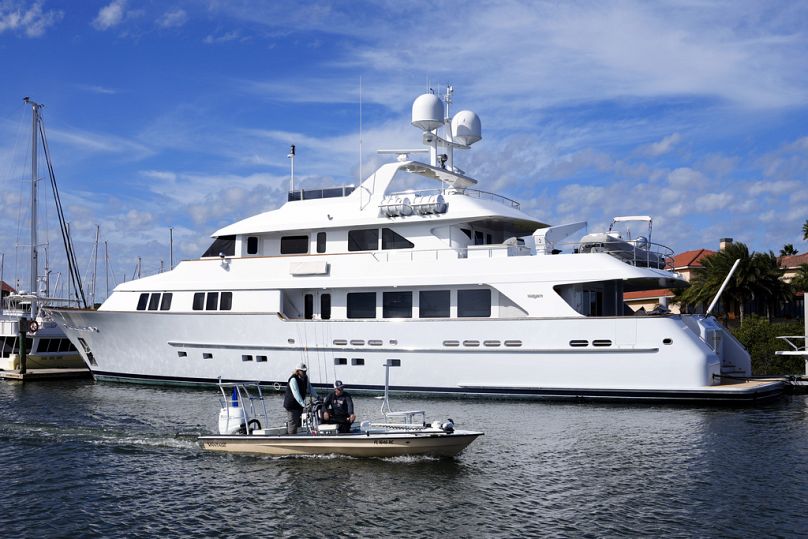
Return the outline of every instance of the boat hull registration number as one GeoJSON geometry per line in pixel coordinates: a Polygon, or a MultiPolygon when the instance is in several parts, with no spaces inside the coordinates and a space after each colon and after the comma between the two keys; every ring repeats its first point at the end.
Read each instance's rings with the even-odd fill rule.
{"type": "Polygon", "coordinates": [[[205,441],[205,447],[208,448],[225,448],[228,444],[224,441],[205,441]]]}

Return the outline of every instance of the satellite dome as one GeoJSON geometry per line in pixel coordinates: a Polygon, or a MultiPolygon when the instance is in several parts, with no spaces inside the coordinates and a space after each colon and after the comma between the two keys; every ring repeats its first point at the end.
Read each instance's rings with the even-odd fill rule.
{"type": "Polygon", "coordinates": [[[468,146],[480,140],[481,140],[481,122],[479,116],[474,112],[467,110],[462,110],[453,117],[451,124],[453,140],[461,144],[468,146]]]}
{"type": "Polygon", "coordinates": [[[444,122],[443,118],[444,116],[443,105],[440,99],[434,94],[421,94],[414,102],[412,106],[412,125],[424,131],[431,131],[441,126],[444,122]]]}

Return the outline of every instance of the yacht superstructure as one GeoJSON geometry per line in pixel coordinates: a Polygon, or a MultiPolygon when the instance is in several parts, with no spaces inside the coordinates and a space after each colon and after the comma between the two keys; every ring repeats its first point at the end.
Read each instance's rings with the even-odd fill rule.
{"type": "Polygon", "coordinates": [[[587,249],[561,242],[586,223],[551,227],[524,212],[514,200],[478,189],[477,182],[454,166],[453,150],[465,149],[481,138],[480,118],[468,110],[449,116],[449,92],[444,102],[434,94],[423,94],[413,104],[413,124],[423,131],[430,156],[429,164],[413,160],[413,150],[395,151],[398,160],[381,166],[358,186],[292,191],[282,207],[231,224],[213,234],[214,243],[199,259],[180,262],[174,270],[119,285],[98,310],[55,310],[54,315],[97,378],[185,384],[248,381],[284,385],[296,364],[306,362],[315,386],[342,380],[355,391],[378,391],[384,384],[382,365],[389,361],[400,367],[393,390],[420,393],[533,397],[580,397],[745,400],[776,394],[782,386],[761,384],[718,390],[722,376],[750,376],[750,359],[744,348],[711,318],[665,314],[637,316],[623,303],[623,292],[686,285],[685,281],[662,264],[671,251],[649,242],[635,245],[633,257],[607,248],[587,249]]]}

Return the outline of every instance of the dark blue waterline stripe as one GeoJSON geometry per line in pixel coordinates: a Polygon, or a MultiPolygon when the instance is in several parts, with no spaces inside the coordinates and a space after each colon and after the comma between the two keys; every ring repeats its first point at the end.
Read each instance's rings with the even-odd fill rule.
{"type": "MultiPolygon", "coordinates": [[[[410,386],[396,386],[389,388],[393,392],[430,395],[476,396],[529,398],[544,399],[603,400],[673,402],[718,402],[737,403],[760,402],[775,399],[784,392],[784,384],[780,383],[742,391],[702,390],[635,390],[531,388],[458,388],[410,386]]],[[[184,377],[171,377],[94,371],[94,376],[98,379],[177,385],[217,385],[218,379],[184,377]]],[[[242,382],[256,382],[263,386],[271,387],[276,386],[285,387],[285,382],[276,381],[221,379],[225,383],[242,382]]],[[[384,386],[351,384],[350,389],[357,392],[380,392],[384,390],[384,386]]],[[[330,384],[312,384],[318,389],[331,389],[330,384]]]]}

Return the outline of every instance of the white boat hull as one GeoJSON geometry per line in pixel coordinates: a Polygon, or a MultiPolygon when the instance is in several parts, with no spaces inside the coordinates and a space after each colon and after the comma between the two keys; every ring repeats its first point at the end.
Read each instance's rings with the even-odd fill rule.
{"type": "MultiPolygon", "coordinates": [[[[80,351],[96,378],[162,383],[215,384],[218,380],[255,381],[281,389],[297,363],[307,362],[312,383],[325,387],[340,378],[355,391],[377,391],[384,387],[384,361],[399,359],[393,392],[524,397],[623,398],[678,400],[717,399],[721,393],[711,390],[721,373],[721,361],[715,353],[693,333],[679,316],[544,319],[344,321],[283,320],[275,314],[192,314],[74,311],[54,311],[54,316],[80,351]],[[570,342],[583,340],[589,345],[575,348],[570,342]]],[[[729,400],[755,398],[754,394],[741,395],[736,392],[723,396],[729,400]]]]}
{"type": "Polygon", "coordinates": [[[356,457],[380,457],[413,456],[454,457],[483,433],[459,430],[452,433],[425,433],[353,434],[314,436],[307,434],[285,436],[263,435],[215,435],[199,437],[200,442],[205,450],[230,453],[282,456],[335,454],[356,457]]]}

